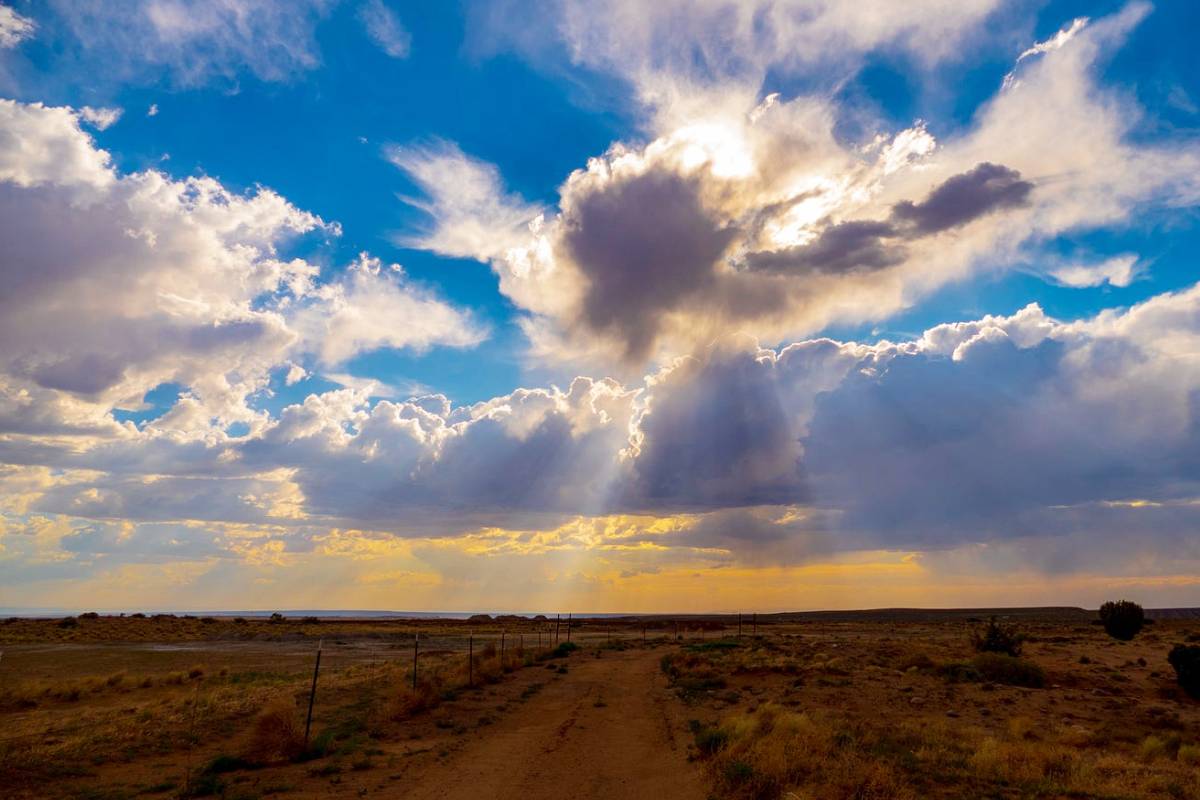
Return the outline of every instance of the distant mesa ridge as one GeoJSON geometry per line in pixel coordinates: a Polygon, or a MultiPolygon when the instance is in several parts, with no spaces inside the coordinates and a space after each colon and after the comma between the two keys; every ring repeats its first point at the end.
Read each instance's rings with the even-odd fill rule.
{"type": "MultiPolygon", "coordinates": [[[[781,612],[756,612],[758,622],[849,621],[872,621],[923,622],[965,620],[992,616],[1033,620],[1061,621],[1068,620],[1090,621],[1096,618],[1097,610],[1070,606],[1043,607],[951,608],[894,608],[781,612]]],[[[179,616],[248,617],[268,617],[275,612],[287,617],[305,617],[379,619],[451,619],[498,623],[554,618],[559,612],[504,613],[335,609],[229,610],[185,610],[128,609],[100,612],[107,615],[140,611],[148,615],[163,613],[179,616]]],[[[714,613],[610,613],[572,612],[574,619],[636,619],[737,620],[737,611],[714,613]]],[[[0,617],[57,617],[78,614],[92,609],[32,608],[0,607],[0,617]]],[[[1145,609],[1149,619],[1200,619],[1200,607],[1145,609]]],[[[754,612],[743,612],[744,617],[754,612]]]]}

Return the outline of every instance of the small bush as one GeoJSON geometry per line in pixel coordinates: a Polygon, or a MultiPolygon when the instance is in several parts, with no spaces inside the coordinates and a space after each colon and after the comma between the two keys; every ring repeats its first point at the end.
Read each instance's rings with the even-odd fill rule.
{"type": "Polygon", "coordinates": [[[255,721],[248,754],[251,759],[258,762],[265,762],[281,758],[292,760],[298,759],[304,754],[303,726],[293,702],[281,700],[268,706],[255,721]]]}
{"type": "Polygon", "coordinates": [[[999,653],[982,653],[972,661],[972,665],[983,680],[1006,685],[1030,688],[1041,688],[1045,682],[1045,675],[1041,667],[1027,660],[999,653]]]}
{"type": "Polygon", "coordinates": [[[1144,760],[1151,761],[1158,759],[1173,759],[1181,746],[1178,735],[1164,738],[1156,735],[1150,735],[1143,740],[1139,748],[1140,754],[1144,760]]]}
{"type": "Polygon", "coordinates": [[[555,648],[546,654],[546,659],[554,659],[567,657],[573,652],[579,649],[578,645],[573,642],[562,642],[555,648]]]}
{"type": "Polygon", "coordinates": [[[1175,670],[1178,684],[1193,698],[1200,699],[1200,646],[1194,645],[1176,645],[1170,652],[1168,656],[1169,663],[1175,670]]]}
{"type": "Polygon", "coordinates": [[[95,620],[99,618],[99,614],[96,612],[86,612],[79,615],[79,619],[91,620],[95,620]]]}
{"type": "Polygon", "coordinates": [[[401,720],[421,713],[437,705],[440,700],[440,693],[435,686],[421,683],[415,690],[409,686],[401,687],[391,701],[389,715],[392,719],[401,720]]]}
{"type": "Polygon", "coordinates": [[[253,764],[243,759],[237,757],[221,754],[212,759],[205,768],[203,772],[214,774],[221,774],[253,768],[253,764]]]}
{"type": "Polygon", "coordinates": [[[690,724],[696,746],[700,753],[706,756],[711,756],[727,745],[730,737],[728,732],[718,727],[705,726],[694,719],[690,724]]]}
{"type": "Polygon", "coordinates": [[[66,617],[59,621],[57,624],[58,628],[69,629],[78,627],[78,620],[74,617],[66,617]]]}
{"type": "Polygon", "coordinates": [[[974,630],[971,637],[972,647],[979,653],[998,653],[1014,657],[1021,655],[1025,636],[1015,626],[1005,625],[993,617],[982,628],[974,630]]]}
{"type": "Polygon", "coordinates": [[[927,655],[923,653],[917,653],[915,654],[909,654],[899,660],[896,664],[896,669],[902,672],[910,670],[916,670],[921,672],[925,672],[935,670],[936,666],[932,659],[927,655]]]}
{"type": "Polygon", "coordinates": [[[278,612],[273,612],[270,616],[268,620],[269,623],[276,624],[284,622],[286,618],[282,614],[278,612]]]}
{"type": "Polygon", "coordinates": [[[1111,637],[1123,641],[1132,640],[1140,631],[1146,622],[1144,612],[1141,606],[1131,601],[1125,600],[1105,602],[1099,609],[1100,620],[1106,631],[1111,637]]]}

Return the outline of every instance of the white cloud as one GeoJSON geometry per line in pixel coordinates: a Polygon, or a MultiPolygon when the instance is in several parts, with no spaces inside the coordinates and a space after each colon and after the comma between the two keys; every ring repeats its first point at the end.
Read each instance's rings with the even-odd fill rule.
{"type": "Polygon", "coordinates": [[[911,2],[829,2],[825,0],[662,0],[653,3],[625,0],[604,3],[602,11],[586,0],[558,0],[539,7],[539,14],[531,18],[520,2],[495,2],[472,7],[474,46],[485,53],[512,48],[546,68],[560,69],[563,62],[618,76],[632,85],[638,99],[655,113],[657,131],[662,132],[729,100],[732,92],[743,103],[756,95],[768,73],[811,76],[815,69],[840,74],[859,63],[865,53],[884,48],[900,48],[925,65],[959,55],[959,49],[1000,4],[998,0],[922,0],[911,2]]]}
{"type": "Polygon", "coordinates": [[[94,148],[90,138],[79,129],[77,115],[69,108],[44,106],[40,103],[26,104],[0,98],[0,181],[8,181],[24,188],[52,183],[64,186],[100,188],[110,186],[115,179],[108,152],[94,148]]]}
{"type": "MultiPolygon", "coordinates": [[[[1030,537],[1094,535],[1121,547],[1125,531],[1134,531],[1148,546],[1190,535],[1200,518],[1200,467],[1193,455],[1200,440],[1192,422],[1195,392],[1199,391],[1200,285],[1086,320],[1060,323],[1033,305],[1014,314],[936,326],[914,342],[867,345],[817,338],[772,351],[737,336],[695,356],[683,358],[633,384],[579,377],[565,389],[525,388],[459,409],[437,394],[402,402],[368,399],[381,390],[352,376],[335,376],[354,387],[310,396],[240,439],[188,444],[146,438],[74,452],[55,445],[24,449],[24,456],[71,473],[68,478],[26,484],[22,508],[37,513],[163,521],[197,519],[253,524],[328,525],[417,536],[445,536],[487,528],[545,531],[572,519],[618,514],[693,515],[654,543],[684,552],[715,548],[745,562],[781,564],[846,550],[929,551],[1030,537]]],[[[1090,563],[1086,552],[1061,569],[1090,563]]]]}
{"type": "Polygon", "coordinates": [[[385,150],[386,158],[406,173],[423,191],[425,198],[406,198],[406,202],[432,215],[432,226],[400,241],[402,245],[430,250],[447,256],[472,258],[483,260],[503,254],[508,248],[523,244],[529,223],[539,216],[542,209],[504,192],[499,172],[495,166],[466,155],[453,143],[438,141],[426,146],[391,146],[385,150]]]}
{"type": "Polygon", "coordinates": [[[87,62],[103,67],[103,78],[117,80],[157,79],[165,70],[171,81],[182,86],[196,86],[215,80],[233,83],[245,71],[264,81],[284,81],[321,64],[314,30],[334,5],[334,0],[158,0],[130,0],[116,4],[99,0],[53,0],[49,7],[75,39],[72,43],[87,62]]]}
{"type": "Polygon", "coordinates": [[[157,116],[159,112],[159,108],[156,103],[152,103],[149,107],[146,114],[147,117],[152,117],[157,116]]]}
{"type": "Polygon", "coordinates": [[[1080,288],[1100,286],[1106,283],[1115,287],[1127,287],[1143,272],[1145,268],[1136,255],[1126,254],[1109,258],[1095,264],[1065,264],[1051,269],[1048,274],[1056,281],[1065,286],[1080,288]]]}
{"type": "MultiPolygon", "coordinates": [[[[665,76],[686,89],[681,100],[654,104],[654,136],[647,145],[618,144],[569,176],[561,188],[558,209],[518,235],[533,209],[506,195],[496,169],[463,156],[450,146],[391,154],[426,190],[433,226],[405,242],[445,254],[489,260],[500,277],[501,291],[531,316],[523,322],[537,356],[630,371],[703,346],[733,329],[776,343],[833,325],[881,321],[946,284],[982,270],[1019,267],[1028,249],[1063,233],[1120,223],[1138,208],[1188,206],[1200,201],[1200,148],[1192,138],[1149,141],[1131,135],[1142,111],[1128,95],[1104,89],[1095,80],[1095,62],[1122,42],[1149,10],[1136,2],[1114,16],[1070,28],[1022,64],[1022,80],[984,103],[967,129],[939,141],[925,122],[854,149],[837,136],[838,109],[821,94],[763,103],[757,99],[758,84],[737,72],[743,65],[755,77],[772,58],[770,40],[757,49],[739,39],[810,19],[782,6],[758,16],[718,3],[691,14],[668,6],[635,6],[605,22],[564,11],[577,60],[604,65],[637,81],[665,76]],[[698,41],[712,46],[694,61],[714,70],[701,76],[670,57],[698,41]],[[728,23],[730,42],[709,36],[715,19],[728,23]],[[747,58],[722,60],[722,42],[747,58]],[[631,31],[632,41],[610,35],[631,31]]],[[[908,10],[885,15],[878,31],[861,33],[863,49],[906,36],[908,10]]],[[[828,14],[845,23],[841,12],[820,5],[814,26],[828,14]]],[[[958,18],[967,31],[975,6],[958,18]]]]}
{"type": "Polygon", "coordinates": [[[409,54],[411,46],[411,35],[404,27],[396,13],[382,0],[367,0],[359,8],[359,18],[371,40],[391,58],[406,58],[409,54]]]}
{"type": "Polygon", "coordinates": [[[1046,53],[1061,48],[1085,27],[1090,20],[1086,17],[1080,17],[1073,20],[1070,25],[1057,32],[1052,38],[1035,44],[1021,53],[1017,59],[1018,63],[1030,57],[1046,53]]]}
{"type": "Polygon", "coordinates": [[[314,289],[288,318],[305,339],[305,347],[316,354],[327,365],[339,364],[357,353],[386,347],[424,350],[435,344],[463,347],[472,346],[486,338],[486,329],[472,321],[469,315],[406,282],[398,265],[384,266],[380,260],[363,252],[340,279],[314,289]]]}
{"type": "Polygon", "coordinates": [[[8,243],[0,274],[6,290],[0,294],[0,416],[12,430],[50,432],[49,410],[59,417],[61,430],[127,436],[131,430],[111,423],[111,408],[139,408],[147,391],[164,383],[185,387],[179,403],[147,430],[219,440],[225,427],[235,422],[261,427],[266,415],[250,408],[249,397],[267,387],[271,371],[306,353],[330,364],[379,347],[469,346],[485,334],[468,316],[364,255],[341,276],[323,282],[317,267],[301,259],[281,260],[276,248],[305,234],[338,235],[338,227],[296,207],[268,188],[238,195],[211,178],[174,179],[155,171],[119,174],[80,126],[81,115],[69,109],[0,100],[0,237],[8,243]]]}
{"type": "Polygon", "coordinates": [[[22,16],[9,6],[0,5],[0,49],[15,47],[23,41],[33,36],[36,26],[32,19],[22,16]]]}
{"type": "Polygon", "coordinates": [[[78,112],[81,119],[99,130],[103,131],[117,122],[121,117],[123,110],[119,108],[94,108],[89,106],[85,106],[80,108],[78,112]]]}
{"type": "Polygon", "coordinates": [[[300,365],[293,363],[289,363],[285,378],[285,384],[290,386],[300,382],[308,377],[308,372],[300,365]]]}

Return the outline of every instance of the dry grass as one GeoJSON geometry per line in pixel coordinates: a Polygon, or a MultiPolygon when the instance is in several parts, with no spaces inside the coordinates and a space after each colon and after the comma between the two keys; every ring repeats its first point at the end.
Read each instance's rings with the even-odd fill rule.
{"type": "Polygon", "coordinates": [[[279,698],[272,702],[255,718],[250,742],[246,751],[247,757],[259,763],[269,763],[279,759],[294,760],[300,757],[305,750],[304,733],[304,724],[295,703],[285,699],[279,698]]]}
{"type": "Polygon", "coordinates": [[[698,744],[709,756],[708,767],[719,796],[734,799],[773,800],[784,796],[806,798],[870,800],[909,800],[917,795],[887,762],[871,758],[827,723],[804,713],[795,713],[768,703],[754,712],[729,717],[715,730],[696,727],[698,744]]]}
{"type": "Polygon", "coordinates": [[[765,637],[687,643],[661,659],[664,673],[697,718],[695,747],[714,784],[714,796],[736,798],[999,798],[1200,798],[1200,705],[1177,688],[1165,660],[1172,643],[1188,637],[1187,623],[1160,623],[1132,643],[1111,642],[1099,627],[1046,622],[1029,625],[1022,658],[974,650],[970,624],[934,624],[824,623],[790,628],[765,637]]]}

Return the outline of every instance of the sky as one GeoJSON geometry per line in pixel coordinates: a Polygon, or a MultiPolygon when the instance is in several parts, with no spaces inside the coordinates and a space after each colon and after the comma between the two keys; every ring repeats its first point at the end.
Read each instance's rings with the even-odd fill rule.
{"type": "Polygon", "coordinates": [[[1200,606],[1200,57],[1193,43],[1200,7],[1184,0],[911,0],[907,3],[822,0],[507,0],[431,3],[371,0],[0,0],[0,607],[130,610],[340,608],[436,611],[715,612],[916,606],[1094,605],[1123,596],[1153,607],[1200,606]]]}

